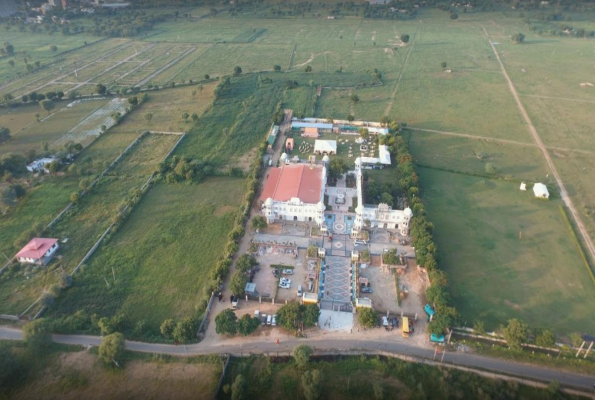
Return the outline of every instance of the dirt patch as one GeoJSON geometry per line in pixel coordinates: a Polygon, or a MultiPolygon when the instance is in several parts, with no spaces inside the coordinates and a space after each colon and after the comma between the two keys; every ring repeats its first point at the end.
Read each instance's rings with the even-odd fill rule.
{"type": "Polygon", "coordinates": [[[232,212],[236,210],[234,207],[230,206],[224,206],[217,208],[214,213],[215,216],[222,216],[230,212],[232,212]]]}
{"type": "Polygon", "coordinates": [[[522,308],[519,305],[512,302],[508,300],[504,300],[504,304],[507,306],[512,308],[516,310],[520,310],[522,308]]]}
{"type": "Polygon", "coordinates": [[[212,398],[221,370],[221,366],[210,364],[191,363],[181,359],[173,362],[145,361],[130,361],[123,370],[115,371],[105,369],[99,362],[96,356],[85,351],[61,355],[56,364],[46,370],[36,381],[13,395],[14,399],[78,399],[83,398],[87,400],[118,399],[160,399],[164,398],[187,399],[201,399],[212,398]]]}

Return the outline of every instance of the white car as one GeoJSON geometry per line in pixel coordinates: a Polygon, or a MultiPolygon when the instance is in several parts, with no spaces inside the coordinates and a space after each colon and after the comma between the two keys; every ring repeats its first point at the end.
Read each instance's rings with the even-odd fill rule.
{"type": "Polygon", "coordinates": [[[290,282],[280,282],[279,285],[280,288],[289,289],[290,289],[291,285],[290,286],[290,282]]]}
{"type": "Polygon", "coordinates": [[[273,315],[272,320],[271,326],[272,324],[272,326],[276,326],[277,325],[276,323],[276,319],[277,315],[275,315],[277,314],[273,315]]]}
{"type": "Polygon", "coordinates": [[[272,319],[272,315],[269,314],[267,317],[267,325],[271,325],[272,319]]]}
{"type": "Polygon", "coordinates": [[[286,283],[290,284],[291,283],[291,279],[287,278],[281,278],[280,281],[280,283],[286,283]]]}
{"type": "Polygon", "coordinates": [[[292,275],[293,273],[293,269],[284,269],[282,272],[283,275],[292,275]]]}

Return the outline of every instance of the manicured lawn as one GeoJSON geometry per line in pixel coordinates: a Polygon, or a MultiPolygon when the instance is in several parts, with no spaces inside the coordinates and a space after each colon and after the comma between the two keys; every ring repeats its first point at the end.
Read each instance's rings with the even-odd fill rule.
{"type": "Polygon", "coordinates": [[[562,203],[556,197],[547,202],[534,199],[531,190],[522,193],[515,183],[419,168],[422,196],[427,206],[429,219],[433,222],[435,239],[439,249],[441,267],[448,273],[450,293],[465,325],[470,327],[476,319],[483,321],[488,329],[494,329],[511,318],[521,318],[534,327],[549,327],[559,334],[575,332],[587,333],[595,330],[595,320],[591,318],[595,297],[594,287],[559,209],[562,203]]]}
{"type": "Polygon", "coordinates": [[[228,232],[233,225],[236,209],[242,199],[245,186],[242,179],[222,178],[212,178],[200,184],[183,185],[158,183],[152,187],[120,230],[99,250],[82,273],[77,276],[73,287],[67,291],[56,308],[56,314],[68,314],[80,309],[109,316],[124,312],[130,321],[145,321],[145,329],[136,336],[151,337],[159,336],[159,327],[163,320],[169,318],[180,319],[194,314],[194,310],[210,271],[222,251],[228,232]],[[108,279],[109,289],[104,279],[108,279]]]}
{"type": "MultiPolygon", "coordinates": [[[[378,157],[378,146],[375,147],[376,150],[371,154],[370,145],[366,145],[369,150],[360,151],[360,144],[355,143],[355,140],[360,137],[357,135],[339,135],[332,133],[324,133],[320,135],[318,139],[305,137],[302,137],[298,131],[294,131],[293,135],[295,143],[295,148],[289,155],[290,158],[297,155],[304,160],[308,160],[309,156],[314,154],[315,140],[333,140],[337,142],[337,156],[330,155],[330,159],[337,157],[343,159],[350,169],[354,168],[355,159],[360,156],[371,157],[378,157]],[[349,158],[350,150],[350,146],[352,156],[349,158]]],[[[316,155],[317,160],[319,161],[324,157],[320,155],[316,155]]]]}

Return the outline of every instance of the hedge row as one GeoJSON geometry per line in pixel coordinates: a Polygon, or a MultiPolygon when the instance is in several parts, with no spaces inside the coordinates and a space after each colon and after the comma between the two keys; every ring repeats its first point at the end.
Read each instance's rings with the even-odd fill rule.
{"type": "Polygon", "coordinates": [[[406,142],[400,134],[395,134],[394,141],[390,148],[396,154],[399,183],[402,190],[407,194],[410,206],[413,212],[410,235],[416,251],[417,263],[426,268],[431,285],[426,289],[426,298],[436,311],[436,314],[429,326],[430,333],[443,334],[454,322],[457,317],[457,312],[450,304],[450,300],[447,289],[447,278],[445,272],[440,269],[438,264],[437,247],[433,238],[433,224],[428,220],[426,210],[422,200],[419,196],[418,177],[415,171],[413,160],[406,142]]]}

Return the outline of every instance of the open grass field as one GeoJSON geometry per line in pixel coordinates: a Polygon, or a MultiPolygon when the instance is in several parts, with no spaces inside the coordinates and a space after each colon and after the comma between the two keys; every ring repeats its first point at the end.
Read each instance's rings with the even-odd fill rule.
{"type": "Polygon", "coordinates": [[[182,319],[193,314],[209,272],[222,251],[228,232],[232,227],[237,207],[243,198],[245,186],[241,179],[225,178],[212,178],[200,184],[182,185],[155,184],[145,196],[121,229],[93,257],[84,271],[76,277],[75,284],[60,301],[55,309],[57,314],[69,314],[80,309],[104,316],[111,316],[124,312],[131,321],[145,321],[145,327],[142,333],[147,337],[159,337],[159,327],[166,318],[182,319]],[[110,287],[106,287],[104,279],[108,279],[110,287]]]}
{"type": "MultiPolygon", "coordinates": [[[[21,313],[38,297],[49,282],[53,283],[56,278],[56,271],[63,270],[70,273],[112,222],[120,206],[134,189],[140,189],[159,163],[179,138],[172,135],[148,135],[120,161],[98,184],[90,193],[82,197],[79,203],[52,227],[44,233],[45,237],[68,239],[66,243],[62,242],[57,261],[53,262],[48,268],[42,270],[38,277],[27,278],[28,274],[17,271],[13,274],[4,274],[0,283],[0,308],[2,313],[21,313]]],[[[63,188],[59,196],[67,193],[63,188]]]]}
{"type": "Polygon", "coordinates": [[[204,113],[211,104],[213,99],[213,91],[218,83],[214,82],[202,85],[202,90],[200,85],[187,86],[164,90],[148,92],[148,100],[144,103],[123,121],[121,124],[110,131],[117,134],[122,133],[134,133],[139,134],[148,130],[153,131],[184,132],[190,129],[193,125],[191,117],[186,122],[182,116],[185,111],[190,115],[195,113],[200,116],[204,113]],[[150,123],[146,118],[146,114],[153,114],[150,123]]]}
{"type": "Polygon", "coordinates": [[[591,317],[595,296],[592,282],[559,209],[562,203],[556,198],[547,201],[535,200],[531,191],[521,192],[514,183],[420,168],[419,173],[429,217],[435,226],[434,233],[440,254],[440,264],[449,274],[449,288],[455,305],[468,327],[476,320],[483,320],[489,330],[514,317],[523,319],[532,326],[552,327],[558,333],[591,332],[595,329],[595,322],[591,317]]]}

